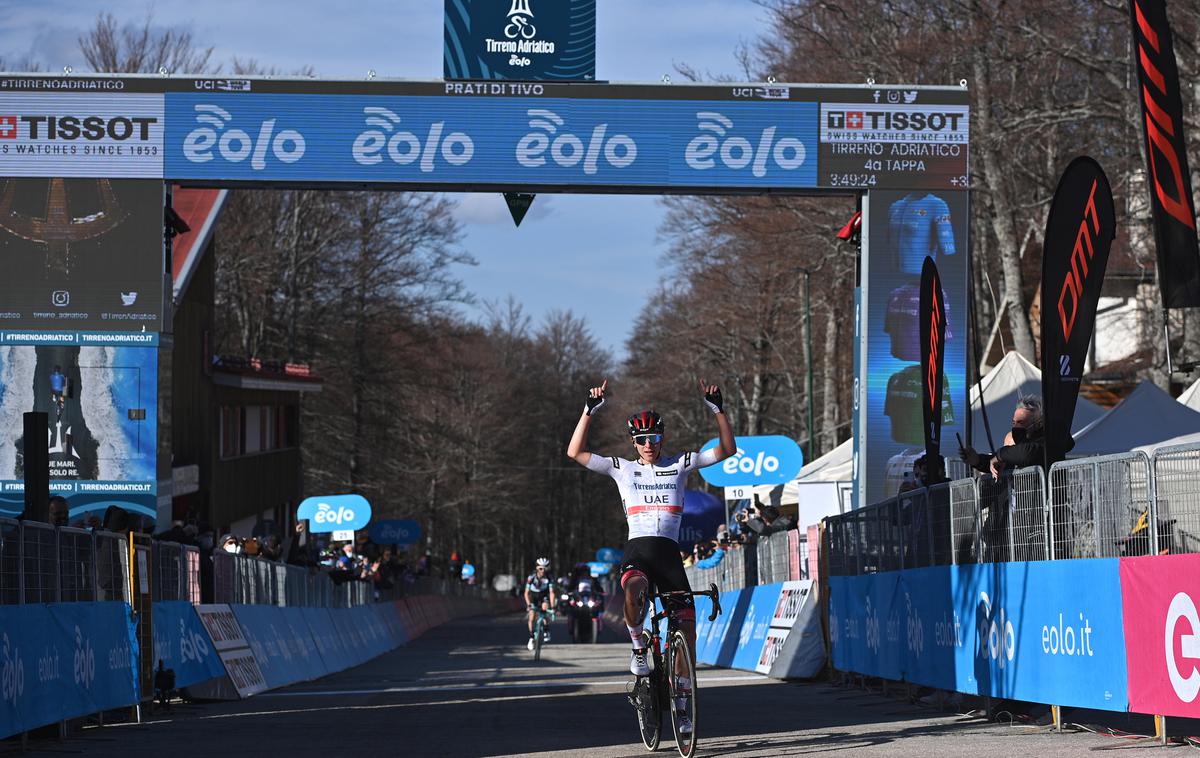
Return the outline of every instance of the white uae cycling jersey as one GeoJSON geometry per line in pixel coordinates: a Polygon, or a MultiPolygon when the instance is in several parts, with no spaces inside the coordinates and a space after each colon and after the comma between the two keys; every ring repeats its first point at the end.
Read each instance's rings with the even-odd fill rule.
{"type": "Polygon", "coordinates": [[[665,537],[677,542],[684,508],[684,491],[688,472],[717,462],[717,448],[712,448],[699,453],[685,453],[669,457],[662,457],[655,465],[616,457],[603,457],[593,453],[587,465],[590,470],[610,475],[618,485],[629,528],[629,539],[644,537],[665,537]]]}

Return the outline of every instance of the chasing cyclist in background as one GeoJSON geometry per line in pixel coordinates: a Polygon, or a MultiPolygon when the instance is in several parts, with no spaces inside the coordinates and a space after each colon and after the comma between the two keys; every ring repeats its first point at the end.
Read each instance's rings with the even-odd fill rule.
{"type": "MultiPolygon", "coordinates": [[[[529,636],[527,649],[532,651],[534,647],[534,625],[536,609],[540,608],[543,612],[547,612],[554,607],[556,592],[554,579],[549,573],[550,562],[548,558],[543,557],[536,560],[534,573],[527,577],[524,592],[524,596],[527,604],[529,636]]],[[[547,624],[544,641],[549,641],[549,628],[547,624]]]]}
{"type": "Polygon", "coordinates": [[[49,382],[51,390],[52,401],[56,409],[57,415],[61,417],[65,401],[66,378],[61,369],[61,365],[55,365],[53,371],[49,377],[49,382]]]}
{"type": "MultiPolygon", "coordinates": [[[[583,411],[568,447],[568,456],[590,470],[611,476],[618,485],[629,528],[629,536],[621,566],[621,585],[625,592],[624,615],[632,643],[630,672],[638,676],[647,676],[650,672],[642,629],[645,607],[645,594],[651,582],[662,592],[690,591],[678,544],[686,481],[690,471],[717,463],[736,453],[736,443],[732,429],[724,413],[721,389],[700,379],[700,388],[705,402],[716,418],[719,446],[699,453],[689,452],[668,456],[662,454],[665,426],[660,415],[652,410],[642,410],[628,418],[628,430],[637,456],[635,460],[597,455],[585,450],[592,415],[604,404],[608,380],[590,390],[583,411]]],[[[688,596],[676,604],[681,607],[676,614],[693,650],[695,646],[695,612],[693,599],[688,596]]],[[[690,691],[691,683],[680,676],[680,691],[690,691]]],[[[681,732],[691,732],[691,725],[681,722],[681,732]]]]}

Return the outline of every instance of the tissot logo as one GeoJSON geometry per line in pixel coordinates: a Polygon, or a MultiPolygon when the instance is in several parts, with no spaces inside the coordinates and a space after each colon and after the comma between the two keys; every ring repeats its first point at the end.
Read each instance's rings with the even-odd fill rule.
{"type": "Polygon", "coordinates": [[[0,139],[15,139],[22,136],[31,140],[75,140],[80,138],[91,141],[107,139],[118,141],[132,140],[145,142],[150,140],[150,127],[158,122],[158,118],[146,116],[131,117],[119,116],[114,117],[59,115],[0,115],[0,139]]]}
{"type": "Polygon", "coordinates": [[[957,131],[965,114],[956,112],[944,112],[917,110],[913,111],[897,110],[841,111],[827,111],[826,125],[831,129],[864,129],[876,131],[911,131],[915,132],[930,131],[957,131]]]}

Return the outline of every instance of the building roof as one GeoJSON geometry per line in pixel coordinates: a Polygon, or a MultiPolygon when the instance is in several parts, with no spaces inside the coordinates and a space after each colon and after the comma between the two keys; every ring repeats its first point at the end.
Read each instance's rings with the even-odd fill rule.
{"type": "Polygon", "coordinates": [[[172,242],[172,266],[173,298],[176,303],[180,301],[212,235],[214,226],[227,197],[227,190],[187,188],[175,186],[172,191],[172,207],[191,229],[176,235],[172,242]]]}
{"type": "Polygon", "coordinates": [[[276,362],[220,356],[213,359],[213,383],[220,385],[245,389],[291,392],[321,392],[324,380],[315,374],[307,364],[276,362]]]}

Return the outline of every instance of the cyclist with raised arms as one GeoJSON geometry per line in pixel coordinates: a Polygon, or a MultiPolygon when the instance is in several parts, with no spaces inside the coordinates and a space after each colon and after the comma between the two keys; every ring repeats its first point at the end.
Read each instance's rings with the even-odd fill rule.
{"type": "MultiPolygon", "coordinates": [[[[547,612],[554,607],[556,592],[554,579],[549,573],[550,562],[548,558],[542,557],[536,560],[534,573],[527,577],[524,595],[527,604],[529,636],[527,647],[531,652],[534,648],[534,624],[537,608],[547,612]]],[[[548,641],[549,634],[547,625],[546,637],[548,641]]]]}
{"type": "MultiPolygon", "coordinates": [[[[661,592],[690,591],[678,544],[687,476],[692,470],[718,463],[737,452],[734,434],[725,414],[720,389],[700,379],[700,387],[705,403],[716,416],[719,446],[699,453],[689,452],[669,456],[663,455],[664,425],[661,415],[650,409],[633,414],[628,420],[628,430],[637,456],[635,460],[597,455],[585,450],[591,417],[605,402],[607,380],[590,390],[581,416],[568,447],[568,456],[590,470],[611,476],[618,484],[629,529],[621,566],[621,585],[625,593],[624,614],[632,645],[630,672],[639,676],[648,676],[650,671],[642,634],[645,594],[652,581],[661,592]]],[[[695,655],[695,613],[693,599],[689,595],[676,615],[695,655]]],[[[687,691],[692,685],[680,677],[679,688],[687,691]]],[[[681,732],[690,732],[691,725],[680,723],[681,732]]]]}

